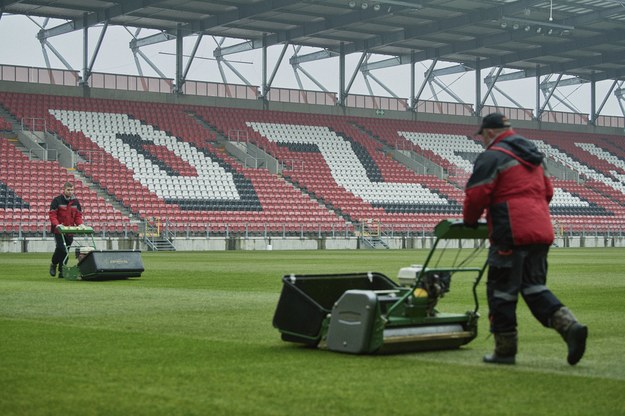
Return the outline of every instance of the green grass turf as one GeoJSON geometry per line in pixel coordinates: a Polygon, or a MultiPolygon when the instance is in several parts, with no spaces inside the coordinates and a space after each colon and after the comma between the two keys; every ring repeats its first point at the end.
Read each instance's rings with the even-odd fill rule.
{"type": "MultiPolygon", "coordinates": [[[[0,254],[0,415],[387,415],[625,415],[625,362],[623,358],[625,325],[625,249],[555,249],[551,250],[549,286],[591,330],[587,354],[575,368],[566,364],[566,346],[555,332],[539,326],[521,301],[519,308],[520,350],[515,367],[482,364],[481,356],[492,349],[493,339],[488,337],[483,281],[479,288],[482,315],[479,338],[458,350],[414,353],[386,356],[359,356],[299,347],[282,341],[271,323],[285,274],[379,271],[394,279],[400,267],[424,261],[427,250],[364,251],[257,251],[170,253],[142,253],[146,270],[140,279],[104,282],[65,281],[47,276],[49,254],[0,254]]],[[[438,305],[444,312],[463,312],[471,305],[470,288],[472,278],[453,277],[452,290],[438,305]]]]}

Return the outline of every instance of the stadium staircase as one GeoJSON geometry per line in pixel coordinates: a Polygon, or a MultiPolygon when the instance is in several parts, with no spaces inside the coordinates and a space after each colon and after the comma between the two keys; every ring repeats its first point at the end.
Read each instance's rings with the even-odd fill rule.
{"type": "Polygon", "coordinates": [[[172,241],[173,235],[165,229],[166,230],[161,230],[157,227],[150,223],[147,220],[144,224],[145,230],[143,234],[143,240],[148,248],[149,251],[175,251],[176,249],[172,241]]]}
{"type": "Polygon", "coordinates": [[[381,237],[377,236],[376,237],[370,236],[372,237],[361,236],[360,238],[361,244],[360,248],[379,249],[389,249],[389,245],[384,242],[381,237]]]}

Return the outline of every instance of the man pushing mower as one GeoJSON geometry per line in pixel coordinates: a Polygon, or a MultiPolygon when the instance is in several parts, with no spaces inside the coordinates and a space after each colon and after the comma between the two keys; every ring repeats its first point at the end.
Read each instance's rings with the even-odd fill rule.
{"type": "Polygon", "coordinates": [[[533,143],[516,133],[511,127],[509,120],[503,114],[493,113],[483,118],[479,131],[486,150],[478,156],[471,176],[466,185],[463,215],[464,223],[468,226],[475,225],[486,209],[490,244],[488,259],[487,295],[489,307],[490,330],[494,334],[495,344],[494,353],[484,356],[484,363],[514,364],[518,345],[516,310],[519,294],[523,298],[535,318],[545,326],[557,330],[565,341],[568,348],[567,362],[571,365],[577,364],[585,352],[588,328],[578,322],[572,314],[546,286],[547,268],[547,255],[554,238],[554,234],[548,205],[553,195],[553,186],[543,166],[544,156],[533,143]]]}
{"type": "Polygon", "coordinates": [[[63,266],[67,253],[67,246],[71,246],[73,239],[73,235],[69,234],[61,235],[58,228],[60,226],[79,226],[83,224],[81,204],[74,194],[74,186],[71,182],[66,182],[63,188],[63,192],[52,200],[49,212],[49,217],[51,225],[51,232],[54,233],[55,241],[55,250],[52,256],[49,272],[53,278],[56,274],[58,265],[58,277],[63,279],[63,266]]]}

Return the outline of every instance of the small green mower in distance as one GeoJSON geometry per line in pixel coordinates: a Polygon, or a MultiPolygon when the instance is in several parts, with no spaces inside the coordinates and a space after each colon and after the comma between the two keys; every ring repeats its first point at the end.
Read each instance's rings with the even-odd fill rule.
{"type": "Polygon", "coordinates": [[[94,237],[94,231],[92,227],[82,225],[80,226],[59,226],[58,229],[62,236],[66,249],[66,255],[64,260],[63,277],[67,280],[85,280],[90,281],[117,280],[131,278],[140,277],[144,269],[140,251],[130,250],[108,251],[97,250],[94,237]],[[72,246],[67,244],[66,235],[85,235],[89,240],[88,244],[76,248],[76,263],[71,266],[69,260],[72,246]]]}

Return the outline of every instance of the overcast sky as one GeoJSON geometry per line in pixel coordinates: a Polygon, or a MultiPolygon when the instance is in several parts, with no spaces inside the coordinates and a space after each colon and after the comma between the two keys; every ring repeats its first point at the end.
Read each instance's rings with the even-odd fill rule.
{"type": "MultiPolygon", "coordinates": [[[[4,14],[0,20],[0,64],[46,67],[41,45],[35,36],[41,28],[25,16],[4,14]]],[[[138,69],[129,45],[137,29],[112,26],[108,29],[93,69],[94,72],[116,73],[138,75],[138,69]]],[[[211,58],[219,40],[206,35],[202,41],[188,75],[186,79],[216,82],[223,82],[216,61],[211,58]]],[[[82,30],[52,38],[48,41],[64,58],[74,70],[82,71],[83,65],[82,50],[82,30]]],[[[372,72],[374,76],[386,85],[397,97],[408,99],[410,93],[410,65],[403,65],[372,72]]],[[[301,66],[329,91],[337,92],[339,84],[338,67],[338,58],[331,58],[313,62],[305,63],[301,66]]],[[[169,78],[175,78],[175,41],[171,40],[142,48],[142,52],[169,78]]],[[[235,68],[250,84],[260,86],[262,82],[260,67],[261,59],[260,50],[231,55],[227,57],[235,68]]],[[[535,108],[535,79],[497,83],[497,86],[511,96],[525,108],[535,108]]],[[[466,103],[474,103],[475,75],[471,72],[438,78],[442,82],[450,87],[466,103]]],[[[584,113],[590,113],[590,87],[586,84],[559,89],[560,94],[568,98],[573,107],[584,113]]],[[[294,53],[294,48],[289,48],[278,71],[272,87],[298,88],[298,84],[288,60],[294,53]]],[[[612,93],[603,111],[603,115],[623,115],[616,99],[612,93]]],[[[277,62],[282,46],[275,46],[268,49],[268,68],[269,76],[277,62]]],[[[349,92],[353,94],[370,94],[360,72],[349,92]]],[[[89,29],[89,63],[101,31],[101,26],[89,29]]],[[[346,84],[350,79],[361,55],[353,54],[346,57],[347,74],[346,84]]],[[[417,90],[421,84],[430,62],[416,63],[417,90]]],[[[601,103],[612,82],[597,83],[597,106],[601,103]]],[[[228,68],[224,66],[227,82],[237,84],[245,83],[228,68]]],[[[304,75],[299,73],[305,90],[320,90],[317,86],[304,75]]],[[[48,49],[51,67],[65,69],[65,65],[48,49]]],[[[159,76],[144,60],[140,59],[143,74],[147,76],[159,76]]],[[[374,95],[387,96],[391,95],[370,78],[374,95]]],[[[185,55],[191,54],[196,37],[187,37],[184,42],[185,55]]],[[[456,101],[439,88],[434,87],[439,101],[456,101]]],[[[427,100],[437,99],[427,85],[420,98],[427,100]]],[[[505,106],[515,106],[507,99],[496,92],[497,104],[505,106]]],[[[571,111],[560,103],[553,100],[554,111],[571,111]]],[[[157,32],[143,29],[137,37],[142,38],[157,32]]],[[[237,39],[225,40],[224,46],[243,42],[237,39]]],[[[45,28],[54,27],[64,22],[51,20],[45,28]]],[[[315,49],[300,50],[300,55],[316,51],[315,49]]],[[[372,57],[371,62],[388,58],[384,57],[372,57]]],[[[482,70],[482,78],[488,75],[489,70],[482,70]]],[[[44,20],[37,18],[36,23],[43,25],[44,20]]],[[[445,63],[438,63],[437,68],[445,67],[445,63]]],[[[186,67],[186,57],[182,66],[186,67]]],[[[483,86],[483,95],[487,89],[483,86]]],[[[490,99],[487,104],[494,104],[490,99]]]]}

